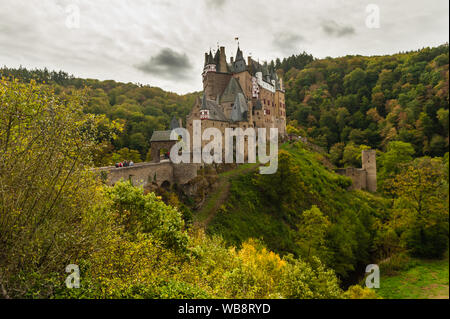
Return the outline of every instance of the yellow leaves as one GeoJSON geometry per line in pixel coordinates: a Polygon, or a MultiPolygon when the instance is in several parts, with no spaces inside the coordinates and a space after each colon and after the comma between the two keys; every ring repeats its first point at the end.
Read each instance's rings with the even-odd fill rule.
{"type": "Polygon", "coordinates": [[[382,299],[381,297],[377,295],[374,289],[370,289],[366,287],[362,287],[358,285],[354,285],[354,286],[349,287],[347,291],[344,294],[344,298],[349,299],[382,299]]]}

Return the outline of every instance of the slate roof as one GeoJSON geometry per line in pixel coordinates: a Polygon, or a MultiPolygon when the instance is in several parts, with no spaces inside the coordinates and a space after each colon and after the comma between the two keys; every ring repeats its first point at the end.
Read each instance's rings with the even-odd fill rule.
{"type": "Polygon", "coordinates": [[[220,103],[233,102],[234,102],[235,98],[238,93],[243,93],[243,91],[239,83],[235,78],[231,78],[221,97],[220,98],[220,103]]]}
{"type": "Polygon", "coordinates": [[[178,119],[174,116],[171,121],[170,126],[170,127],[172,130],[180,127],[178,119]]]}
{"type": "Polygon", "coordinates": [[[208,100],[207,100],[205,94],[203,97],[202,103],[201,110],[209,110],[209,118],[210,120],[221,121],[229,121],[224,114],[216,101],[208,100]]]}
{"type": "Polygon", "coordinates": [[[248,108],[247,102],[245,97],[243,93],[238,93],[236,96],[231,114],[231,120],[234,122],[245,121],[247,120],[248,108]]]}
{"type": "MultiPolygon", "coordinates": [[[[175,141],[172,139],[170,139],[170,136],[172,131],[168,130],[169,131],[154,131],[152,136],[150,142],[158,142],[175,141]]],[[[176,142],[176,139],[175,140],[176,142]]]]}
{"type": "Polygon", "coordinates": [[[235,61],[243,60],[245,61],[243,57],[243,53],[240,49],[238,45],[237,54],[236,52],[236,57],[235,61]]]}
{"type": "Polygon", "coordinates": [[[238,73],[242,72],[247,70],[247,66],[245,60],[243,56],[243,52],[241,51],[239,47],[238,48],[237,50],[235,62],[233,64],[233,72],[238,73]]]}
{"type": "Polygon", "coordinates": [[[214,59],[211,51],[210,49],[209,54],[206,54],[205,57],[205,66],[210,64],[214,64],[214,59]]]}

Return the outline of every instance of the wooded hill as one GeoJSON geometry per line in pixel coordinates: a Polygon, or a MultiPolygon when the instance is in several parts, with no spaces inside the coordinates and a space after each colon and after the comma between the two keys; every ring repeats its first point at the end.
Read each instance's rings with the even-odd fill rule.
{"type": "MultiPolygon", "coordinates": [[[[413,145],[415,151],[414,158],[425,155],[440,156],[445,154],[449,144],[448,110],[449,106],[449,50],[448,43],[440,46],[391,55],[367,57],[361,56],[349,56],[337,58],[316,59],[304,53],[270,63],[276,68],[285,81],[287,114],[290,132],[307,136],[317,144],[327,148],[334,164],[338,166],[355,165],[344,156],[346,147],[349,151],[363,145],[385,151],[390,141],[403,141],[413,145]]],[[[150,138],[154,130],[168,129],[172,116],[185,118],[193,106],[195,99],[200,93],[181,95],[164,91],[160,88],[136,84],[75,78],[63,72],[53,72],[42,70],[10,69],[5,67],[0,70],[0,76],[17,78],[26,83],[33,79],[39,83],[54,84],[56,93],[88,87],[88,103],[83,111],[94,114],[105,114],[109,120],[123,123],[123,129],[118,138],[105,147],[103,155],[97,165],[111,164],[117,159],[129,158],[139,162],[147,158],[150,138]]]]}
{"type": "Polygon", "coordinates": [[[291,122],[291,132],[300,128],[300,133],[307,135],[320,145],[330,150],[331,158],[336,165],[345,165],[349,164],[344,157],[345,146],[351,147],[365,145],[385,151],[390,141],[403,141],[413,145],[416,158],[424,155],[441,156],[447,152],[449,141],[448,111],[449,103],[449,48],[447,43],[438,47],[424,49],[392,55],[367,57],[361,56],[351,56],[313,60],[305,53],[278,62],[274,65],[281,69],[285,80],[287,113],[288,118],[291,122]]]}

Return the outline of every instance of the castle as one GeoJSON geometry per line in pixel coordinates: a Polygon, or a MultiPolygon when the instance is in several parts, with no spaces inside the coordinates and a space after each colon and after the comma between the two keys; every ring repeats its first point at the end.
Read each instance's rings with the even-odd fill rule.
{"type": "Polygon", "coordinates": [[[226,128],[240,128],[244,130],[248,128],[277,128],[279,136],[282,137],[286,135],[286,118],[285,95],[282,79],[278,77],[274,69],[267,65],[267,63],[261,64],[248,57],[247,62],[244,58],[243,53],[238,46],[236,57],[231,57],[228,63],[224,47],[220,47],[214,54],[210,52],[205,54],[204,70],[202,75],[203,79],[203,97],[198,99],[191,112],[187,117],[186,128],[193,137],[193,120],[202,120],[202,130],[209,128],[217,128],[224,134],[226,128]]]}
{"type": "Polygon", "coordinates": [[[335,171],[337,174],[349,177],[353,180],[350,189],[366,190],[370,192],[377,192],[377,180],[376,157],[376,150],[362,150],[362,168],[352,168],[354,167],[337,169],[335,171]]]}
{"type": "MultiPolygon", "coordinates": [[[[225,47],[220,47],[213,56],[211,51],[205,54],[205,60],[203,74],[203,95],[196,102],[186,121],[186,127],[192,139],[194,127],[193,120],[200,120],[202,131],[208,128],[217,128],[225,135],[225,128],[240,128],[244,130],[248,128],[277,128],[279,137],[286,138],[286,118],[285,95],[282,79],[278,77],[274,69],[267,65],[267,63],[261,64],[250,57],[245,61],[243,54],[238,45],[236,56],[227,62],[225,47]]],[[[170,184],[174,182],[183,184],[194,178],[196,174],[197,165],[193,164],[184,165],[181,169],[173,168],[173,164],[166,161],[160,164],[161,156],[161,150],[170,150],[177,140],[171,138],[171,130],[182,126],[181,119],[172,118],[169,131],[155,131],[151,139],[151,151],[153,163],[145,163],[138,169],[143,172],[135,175],[125,172],[130,180],[137,178],[142,183],[170,184]],[[166,170],[160,170],[161,166],[166,170]]],[[[353,182],[349,189],[361,189],[376,193],[377,184],[376,167],[376,154],[374,150],[364,150],[362,154],[362,168],[355,168],[337,169],[335,173],[350,177],[353,182]]],[[[125,177],[115,170],[110,168],[104,169],[110,172],[110,181],[125,177]]],[[[202,139],[203,144],[207,143],[202,139]]]]}

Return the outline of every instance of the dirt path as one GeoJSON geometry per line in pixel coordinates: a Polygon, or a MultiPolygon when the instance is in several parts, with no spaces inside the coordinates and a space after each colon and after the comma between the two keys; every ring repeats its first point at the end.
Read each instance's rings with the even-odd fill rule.
{"type": "Polygon", "coordinates": [[[205,203],[199,212],[196,213],[194,219],[194,227],[206,229],[209,224],[213,219],[220,208],[226,201],[229,195],[231,184],[231,180],[236,177],[240,175],[248,173],[257,169],[259,165],[254,164],[250,166],[239,167],[234,170],[221,174],[219,178],[218,184],[219,184],[216,190],[207,196],[205,203]]]}

